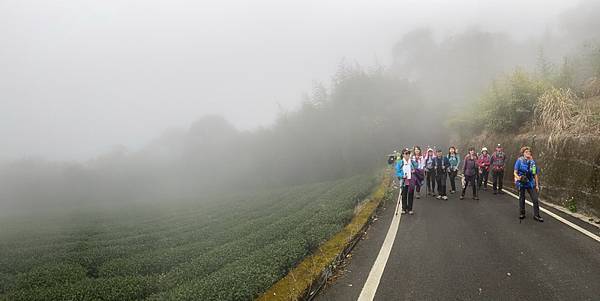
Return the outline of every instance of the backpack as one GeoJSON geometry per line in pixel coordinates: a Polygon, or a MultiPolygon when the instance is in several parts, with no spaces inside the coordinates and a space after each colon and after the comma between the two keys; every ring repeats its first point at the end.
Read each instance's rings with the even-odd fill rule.
{"type": "Polygon", "coordinates": [[[448,162],[450,163],[450,166],[452,170],[458,170],[458,166],[460,165],[460,160],[457,154],[452,155],[448,154],[446,157],[448,158],[448,162]],[[453,161],[455,164],[455,166],[453,166],[453,161]]]}
{"type": "Polygon", "coordinates": [[[506,156],[505,156],[504,152],[495,152],[493,158],[492,156],[494,170],[503,170],[504,168],[506,156]]]}
{"type": "Polygon", "coordinates": [[[477,174],[478,167],[477,160],[478,162],[478,158],[477,156],[471,157],[471,156],[467,154],[465,157],[465,163],[464,167],[466,171],[467,165],[467,161],[471,161],[473,162],[473,166],[472,169],[475,174],[477,174]]]}
{"type": "MultiPolygon", "coordinates": [[[[411,167],[413,168],[410,168],[414,171],[418,169],[418,164],[415,160],[409,159],[411,163],[411,167]]],[[[400,169],[402,169],[404,164],[404,160],[402,159],[400,159],[400,169]]]]}
{"type": "Polygon", "coordinates": [[[433,169],[434,165],[434,159],[436,158],[428,157],[425,160],[425,168],[430,171],[431,170],[433,169]]]}
{"type": "Polygon", "coordinates": [[[445,170],[447,166],[446,166],[445,162],[444,157],[438,158],[436,156],[434,163],[434,167],[437,171],[438,170],[441,168],[441,170],[445,170]],[[441,162],[441,166],[438,165],[438,162],[441,162]]]}

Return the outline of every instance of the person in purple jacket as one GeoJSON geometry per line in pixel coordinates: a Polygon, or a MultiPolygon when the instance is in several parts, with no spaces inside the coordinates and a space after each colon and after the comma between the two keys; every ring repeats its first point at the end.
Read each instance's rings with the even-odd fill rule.
{"type": "Polygon", "coordinates": [[[466,190],[469,184],[472,186],[473,195],[473,199],[478,200],[476,179],[478,172],[478,166],[477,162],[478,160],[474,147],[470,147],[468,153],[465,157],[463,167],[463,173],[465,178],[461,196],[460,197],[461,200],[464,199],[466,190]]]}

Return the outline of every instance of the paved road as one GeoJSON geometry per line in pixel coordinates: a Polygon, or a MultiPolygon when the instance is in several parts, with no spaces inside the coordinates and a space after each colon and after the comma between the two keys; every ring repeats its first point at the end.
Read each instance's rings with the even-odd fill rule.
{"type": "MultiPolygon", "coordinates": [[[[489,191],[480,193],[481,201],[471,199],[459,200],[457,195],[451,195],[449,201],[441,201],[430,197],[414,201],[415,216],[403,215],[386,265],[375,293],[374,300],[600,300],[600,243],[546,214],[544,224],[532,220],[532,207],[527,207],[527,218],[520,224],[518,218],[518,200],[508,195],[493,195],[489,191]]],[[[383,243],[394,216],[394,204],[387,204],[369,230],[364,240],[359,243],[352,253],[352,258],[339,278],[317,296],[316,300],[357,300],[383,243]]],[[[560,213],[565,218],[600,236],[598,228],[560,213]]]]}

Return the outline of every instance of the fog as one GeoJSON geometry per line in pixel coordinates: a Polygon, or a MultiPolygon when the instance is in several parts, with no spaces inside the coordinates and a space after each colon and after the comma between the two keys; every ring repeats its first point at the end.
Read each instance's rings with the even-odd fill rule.
{"type": "Polygon", "coordinates": [[[187,128],[194,121],[207,114],[220,114],[241,130],[271,125],[282,108],[288,110],[298,107],[303,92],[310,91],[313,81],[328,82],[343,58],[366,65],[392,63],[392,47],[406,33],[421,27],[429,27],[437,40],[476,26],[484,30],[507,33],[519,40],[526,40],[545,31],[556,29],[556,15],[575,4],[571,1],[423,1],[164,1],[0,1],[0,136],[3,140],[0,159],[6,161],[30,156],[62,160],[87,160],[120,146],[137,151],[168,128],[187,128]]]}
{"type": "Polygon", "coordinates": [[[496,76],[520,66],[534,66],[541,55],[556,62],[583,43],[598,38],[600,7],[595,1],[454,1],[434,1],[168,1],[1,1],[0,8],[0,135],[3,141],[0,151],[0,207],[32,210],[40,204],[56,205],[86,202],[190,198],[219,191],[294,184],[337,178],[381,167],[385,153],[402,145],[448,143],[444,120],[482,92],[496,76]],[[402,111],[409,111],[412,118],[398,118],[402,111]]]}

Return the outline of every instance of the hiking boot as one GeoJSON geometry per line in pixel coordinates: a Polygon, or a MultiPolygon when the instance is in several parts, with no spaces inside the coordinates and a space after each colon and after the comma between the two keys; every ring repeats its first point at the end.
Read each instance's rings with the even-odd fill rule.
{"type": "Polygon", "coordinates": [[[464,195],[462,195],[458,198],[461,200],[465,199],[464,198],[464,195]]]}
{"type": "Polygon", "coordinates": [[[539,222],[544,222],[544,220],[541,216],[537,215],[539,216],[534,216],[534,220],[538,221],[539,222]]]}
{"type": "Polygon", "coordinates": [[[446,196],[442,196],[442,199],[447,201],[448,199],[448,197],[446,196]]]}

